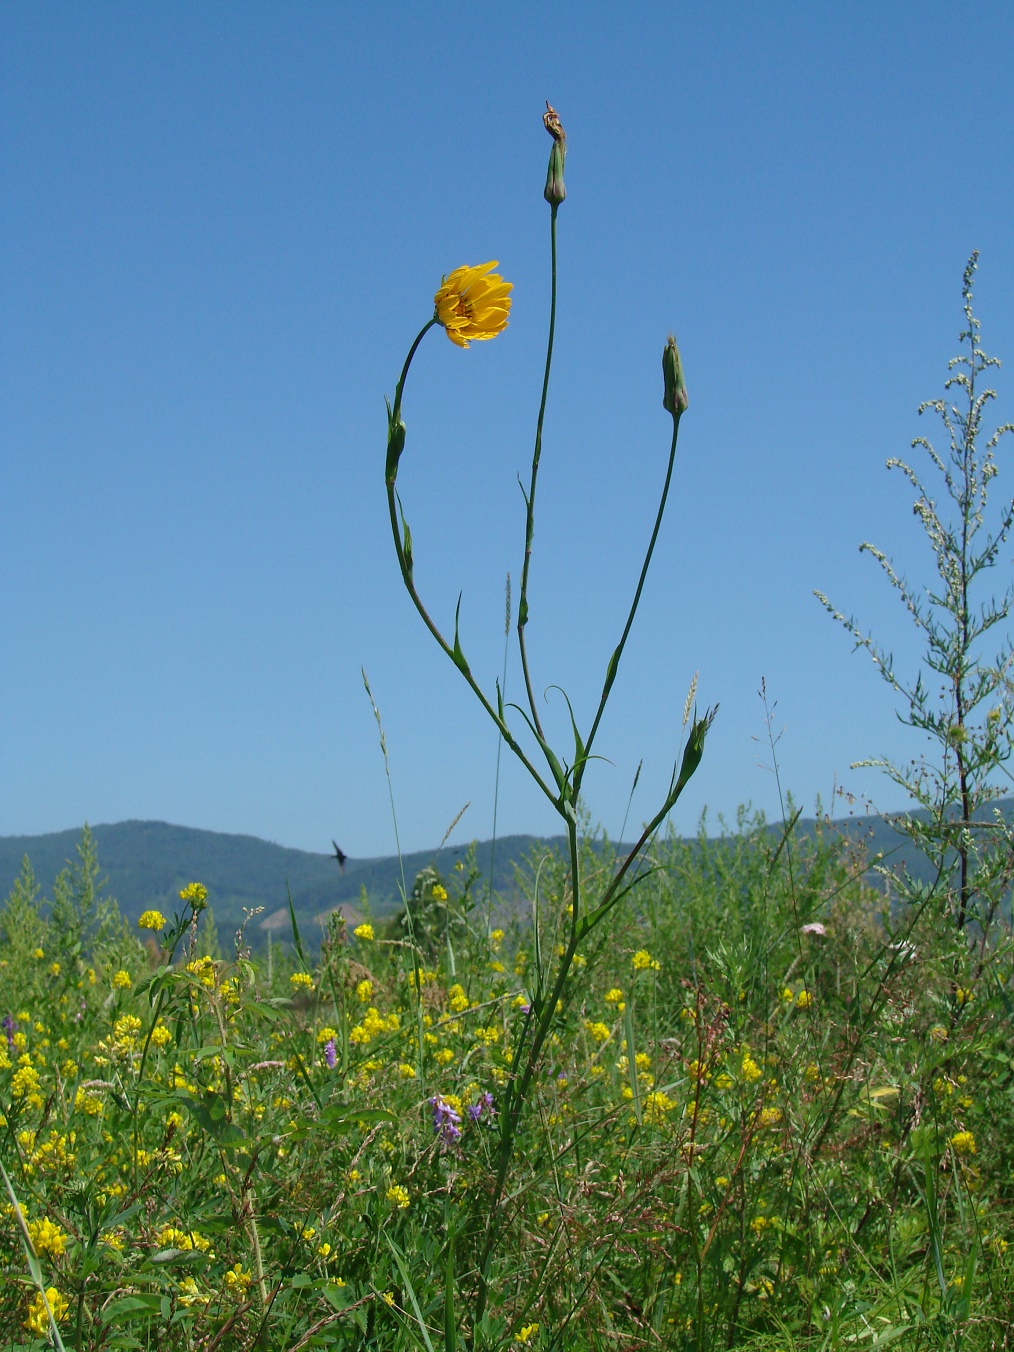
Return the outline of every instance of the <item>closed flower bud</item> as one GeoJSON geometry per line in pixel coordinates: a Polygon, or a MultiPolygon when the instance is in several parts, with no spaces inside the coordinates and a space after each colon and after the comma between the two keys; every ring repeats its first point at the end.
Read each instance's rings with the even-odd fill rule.
{"type": "Polygon", "coordinates": [[[664,379],[664,388],[663,405],[676,420],[688,408],[688,400],[680,354],[674,337],[670,333],[665,347],[662,360],[664,379]]]}
{"type": "Polygon", "coordinates": [[[544,126],[553,138],[553,145],[550,156],[544,193],[545,198],[555,209],[565,198],[564,169],[566,150],[566,136],[556,111],[547,101],[546,112],[543,116],[544,126]]]}
{"type": "Polygon", "coordinates": [[[392,485],[396,480],[399,460],[405,446],[406,430],[405,424],[400,416],[400,411],[394,411],[388,401],[387,405],[388,419],[388,442],[386,464],[386,481],[392,485]]]}

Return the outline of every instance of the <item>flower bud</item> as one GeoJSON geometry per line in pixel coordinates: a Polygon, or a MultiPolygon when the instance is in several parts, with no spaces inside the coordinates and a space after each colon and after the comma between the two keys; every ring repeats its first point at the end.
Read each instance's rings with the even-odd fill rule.
{"type": "Polygon", "coordinates": [[[400,415],[400,410],[397,406],[400,402],[400,395],[396,402],[396,406],[393,410],[389,401],[384,400],[387,404],[388,422],[388,441],[385,474],[386,482],[393,485],[396,479],[400,457],[404,449],[406,436],[406,426],[400,415]]]}
{"type": "Polygon", "coordinates": [[[547,202],[555,208],[566,198],[566,191],[564,181],[564,167],[566,151],[566,135],[556,111],[547,101],[546,112],[543,116],[544,126],[553,138],[553,145],[549,160],[544,196],[547,202]]]}
{"type": "Polygon", "coordinates": [[[662,361],[664,380],[664,388],[663,405],[675,420],[679,418],[689,405],[680,355],[674,336],[670,334],[664,349],[662,361]]]}

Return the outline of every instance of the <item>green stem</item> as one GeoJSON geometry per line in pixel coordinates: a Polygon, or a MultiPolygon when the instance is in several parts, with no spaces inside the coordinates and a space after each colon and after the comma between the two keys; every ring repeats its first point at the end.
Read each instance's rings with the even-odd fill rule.
{"type": "MultiPolygon", "coordinates": [[[[133,1156],[132,1161],[132,1189],[137,1192],[137,1165],[139,1130],[138,1118],[141,1088],[148,1051],[154,1030],[157,1025],[166,992],[164,985],[160,991],[154,1012],[143,1047],[138,1072],[132,1115],[133,1156]]],[[[171,968],[180,939],[189,926],[189,921],[186,926],[180,925],[174,937],[166,966],[171,968]]]]}
{"type": "Polygon", "coordinates": [[[495,1180],[485,1241],[478,1267],[479,1283],[474,1324],[478,1325],[483,1317],[488,1297],[489,1266],[500,1230],[502,1202],[515,1141],[526,1099],[539,1063],[540,1056],[551,1029],[577,947],[577,919],[580,907],[580,879],[576,822],[566,818],[571,866],[572,898],[572,919],[570,940],[562,957],[554,985],[539,1015],[535,1033],[520,1081],[510,1087],[505,1098],[495,1180]]]}
{"type": "Polygon", "coordinates": [[[526,500],[526,528],[525,551],[521,582],[517,628],[521,661],[526,690],[535,728],[540,738],[545,740],[536,706],[527,657],[525,638],[525,628],[528,618],[527,592],[534,530],[534,507],[538,470],[541,456],[542,436],[553,351],[557,297],[557,204],[551,204],[551,307],[547,351],[541,400],[538,416],[529,494],[526,500]]]}
{"type": "Polygon", "coordinates": [[[247,1209],[249,1234],[251,1241],[260,1307],[262,1317],[266,1311],[268,1298],[258,1227],[252,1201],[249,1193],[245,1200],[247,1209]]]}
{"type": "MultiPolygon", "coordinates": [[[[430,616],[417,591],[405,553],[398,517],[398,505],[394,479],[389,479],[386,485],[392,531],[398,562],[406,588],[422,620],[441,649],[454,663],[512,751],[521,762],[548,799],[559,809],[558,793],[551,789],[525,754],[504,720],[493,707],[468,670],[456,660],[453,648],[444,637],[430,616]]],[[[420,332],[409,351],[396,390],[392,414],[396,422],[399,417],[404,386],[412,359],[423,337],[436,321],[432,319],[420,332]]]]}
{"type": "Polygon", "coordinates": [[[426,334],[438,321],[434,315],[422,328],[413,343],[408,353],[400,376],[396,386],[393,408],[393,415],[396,420],[400,415],[403,391],[404,386],[410,366],[417,350],[426,334]]]}
{"type": "MultiPolygon", "coordinates": [[[[674,416],[672,438],[666,476],[653,530],[647,549],[634,597],[622,635],[610,661],[596,714],[585,745],[586,758],[590,753],[593,741],[598,729],[617,672],[620,659],[636,613],[660,528],[665,509],[672,476],[677,445],[679,425],[681,414],[674,416]]],[[[588,763],[587,759],[575,769],[574,782],[574,798],[578,795],[585,767],[588,763]]]]}

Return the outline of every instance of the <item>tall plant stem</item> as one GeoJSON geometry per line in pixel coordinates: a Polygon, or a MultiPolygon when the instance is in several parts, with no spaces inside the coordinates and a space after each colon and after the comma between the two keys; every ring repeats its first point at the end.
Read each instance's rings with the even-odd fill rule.
{"type": "MultiPolygon", "coordinates": [[[[140,1097],[145,1067],[152,1036],[159,1019],[166,995],[166,988],[163,984],[160,990],[143,1046],[138,1071],[132,1110],[132,1144],[133,1148],[131,1177],[133,1190],[136,1194],[138,1183],[139,1113],[140,1097]]],[[[177,924],[165,968],[168,972],[172,969],[176,950],[187,927],[181,922],[177,924]]]]}
{"type": "Polygon", "coordinates": [[[572,920],[570,940],[562,957],[552,989],[536,1016],[535,1034],[520,1078],[510,1086],[505,1099],[493,1194],[489,1207],[489,1221],[478,1267],[479,1282],[474,1323],[479,1324],[484,1314],[488,1297],[489,1266],[501,1227],[503,1198],[515,1141],[525,1102],[538,1066],[542,1051],[549,1034],[572,964],[578,941],[576,920],[579,913],[580,885],[577,826],[573,819],[565,817],[567,823],[572,889],[572,920]]]}
{"type": "Polygon", "coordinates": [[[574,798],[578,795],[585,767],[616,675],[623,650],[633,623],[651,561],[664,514],[674,466],[681,414],[677,414],[673,421],[673,431],[666,475],[653,530],[650,539],[629,613],[619,642],[610,660],[595,717],[585,744],[585,760],[575,768],[574,783],[574,798]]]}
{"type": "MultiPolygon", "coordinates": [[[[965,682],[965,663],[970,648],[969,623],[969,522],[971,507],[970,461],[974,450],[974,439],[969,439],[975,416],[976,347],[974,326],[969,322],[972,354],[969,364],[968,391],[969,413],[963,439],[963,486],[961,498],[962,534],[960,569],[959,659],[954,673],[956,720],[959,736],[956,745],[962,823],[970,821],[971,808],[967,771],[962,740],[965,730],[966,711],[965,682]]],[[[958,930],[964,932],[971,895],[967,829],[963,824],[958,833],[958,850],[960,864],[958,930]]]]}
{"type": "MultiPolygon", "coordinates": [[[[487,900],[486,926],[488,932],[491,921],[494,884],[500,770],[503,739],[502,734],[498,734],[496,762],[489,881],[487,900]]],[[[501,698],[505,698],[511,610],[510,589],[510,575],[508,571],[506,586],[506,606],[504,651],[501,681],[501,698]]]]}
{"type": "Polygon", "coordinates": [[[558,204],[551,204],[551,307],[546,359],[541,400],[537,424],[529,493],[526,498],[526,520],[525,551],[521,582],[517,627],[521,663],[528,700],[535,728],[540,738],[544,738],[533,690],[526,651],[525,628],[528,618],[527,592],[534,530],[534,508],[538,471],[541,456],[542,436],[553,352],[557,298],[557,222],[558,204]]]}
{"type": "MultiPolygon", "coordinates": [[[[491,704],[473,677],[460,650],[449,644],[429,614],[415,586],[410,562],[407,556],[399,523],[399,503],[395,486],[395,477],[389,476],[386,483],[390,519],[397,558],[405,586],[422,620],[441,649],[455,664],[512,751],[525,767],[548,799],[558,808],[558,793],[551,789],[519,745],[502,716],[491,704]]],[[[399,421],[404,387],[412,360],[424,336],[437,321],[433,319],[425,325],[412,344],[396,388],[392,417],[395,422],[399,421]]]]}

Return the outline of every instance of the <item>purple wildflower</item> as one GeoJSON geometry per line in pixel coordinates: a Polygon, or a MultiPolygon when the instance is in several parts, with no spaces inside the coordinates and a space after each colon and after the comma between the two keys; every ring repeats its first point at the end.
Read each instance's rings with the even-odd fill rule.
{"type": "Polygon", "coordinates": [[[444,1144],[453,1144],[461,1137],[461,1118],[459,1113],[445,1100],[437,1094],[428,1100],[433,1112],[434,1131],[439,1134],[444,1144]]]}
{"type": "Polygon", "coordinates": [[[495,1116],[495,1110],[493,1104],[493,1097],[491,1093],[487,1091],[480,1095],[479,1099],[473,1104],[469,1106],[468,1111],[469,1116],[472,1121],[478,1122],[482,1119],[483,1113],[488,1113],[489,1116],[495,1116]]]}
{"type": "Polygon", "coordinates": [[[329,1069],[334,1069],[337,1064],[337,1056],[335,1042],[333,1037],[326,1042],[324,1050],[326,1063],[329,1069]]]}
{"type": "Polygon", "coordinates": [[[14,1043],[14,1034],[16,1027],[16,1023],[12,1016],[8,1014],[4,1018],[0,1023],[6,1035],[8,1047],[13,1049],[14,1043]]]}

